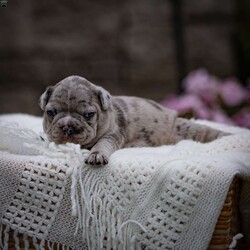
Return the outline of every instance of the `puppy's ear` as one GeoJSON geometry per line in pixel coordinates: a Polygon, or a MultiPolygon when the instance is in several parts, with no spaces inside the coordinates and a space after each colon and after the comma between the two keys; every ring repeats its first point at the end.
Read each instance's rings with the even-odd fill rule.
{"type": "Polygon", "coordinates": [[[39,100],[39,104],[42,110],[44,110],[46,105],[48,102],[50,97],[53,92],[53,88],[54,90],[53,86],[48,86],[46,90],[41,96],[39,100]]]}
{"type": "Polygon", "coordinates": [[[103,110],[107,110],[110,106],[112,101],[112,97],[110,93],[108,91],[101,87],[98,87],[97,90],[98,97],[99,99],[103,110]]]}

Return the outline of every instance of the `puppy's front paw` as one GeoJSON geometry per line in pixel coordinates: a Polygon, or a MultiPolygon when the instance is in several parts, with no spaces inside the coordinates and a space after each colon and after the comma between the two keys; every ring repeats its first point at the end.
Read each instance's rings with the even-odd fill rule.
{"type": "Polygon", "coordinates": [[[85,159],[85,163],[87,164],[96,165],[104,165],[108,163],[109,158],[104,154],[100,152],[92,152],[94,153],[90,153],[89,156],[85,159]]]}

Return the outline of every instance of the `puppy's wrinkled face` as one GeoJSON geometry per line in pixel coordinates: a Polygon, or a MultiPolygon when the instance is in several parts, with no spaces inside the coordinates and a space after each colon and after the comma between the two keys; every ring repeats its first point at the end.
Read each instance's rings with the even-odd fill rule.
{"type": "Polygon", "coordinates": [[[96,86],[85,79],[77,76],[71,76],[63,80],[56,85],[47,89],[40,99],[40,105],[44,112],[44,116],[43,125],[45,133],[48,135],[49,140],[54,142],[57,144],[63,144],[69,142],[79,144],[83,146],[90,146],[90,144],[94,142],[98,132],[98,124],[103,117],[103,113],[109,106],[110,94],[102,88],[96,86]]]}

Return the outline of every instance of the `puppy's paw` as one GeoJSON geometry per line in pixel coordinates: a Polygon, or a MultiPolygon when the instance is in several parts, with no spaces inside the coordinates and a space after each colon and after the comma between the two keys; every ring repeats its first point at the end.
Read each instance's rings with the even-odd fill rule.
{"type": "Polygon", "coordinates": [[[93,152],[89,154],[89,156],[85,159],[85,163],[87,164],[96,165],[106,165],[108,162],[109,158],[103,153],[96,151],[98,152],[93,152]]]}

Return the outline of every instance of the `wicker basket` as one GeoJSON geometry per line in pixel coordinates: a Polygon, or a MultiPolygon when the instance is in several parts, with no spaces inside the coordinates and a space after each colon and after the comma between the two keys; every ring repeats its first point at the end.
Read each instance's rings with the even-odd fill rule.
{"type": "MultiPolygon", "coordinates": [[[[238,233],[239,231],[238,208],[237,206],[238,202],[239,179],[235,178],[230,186],[225,202],[220,214],[211,240],[209,245],[208,250],[218,250],[222,249],[224,250],[228,249],[234,235],[238,233]]],[[[9,250],[16,250],[15,245],[13,237],[13,232],[11,232],[9,240],[9,250]]],[[[20,240],[21,249],[23,249],[23,243],[21,237],[20,240]]],[[[32,245],[31,240],[29,245],[32,245]]],[[[56,246],[55,249],[59,249],[56,246]]],[[[61,246],[60,249],[64,249],[61,246]]],[[[241,249],[238,246],[237,249],[241,249]]],[[[46,250],[49,248],[45,247],[46,250]]]]}
{"type": "Polygon", "coordinates": [[[208,249],[211,250],[217,249],[215,250],[224,249],[228,249],[234,235],[236,235],[239,231],[239,227],[240,227],[239,223],[238,212],[238,205],[239,185],[239,181],[236,176],[230,186],[225,202],[220,214],[211,240],[208,249]]]}

